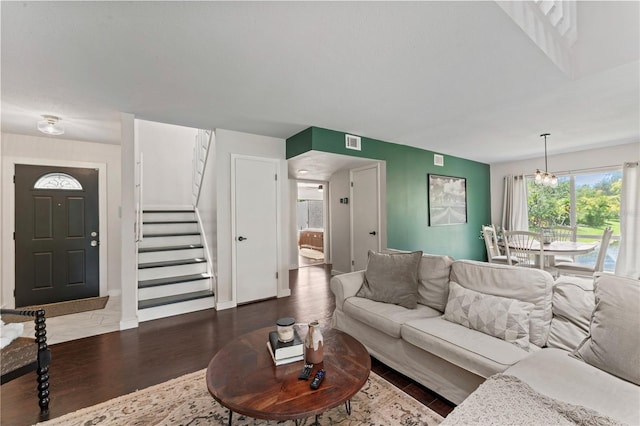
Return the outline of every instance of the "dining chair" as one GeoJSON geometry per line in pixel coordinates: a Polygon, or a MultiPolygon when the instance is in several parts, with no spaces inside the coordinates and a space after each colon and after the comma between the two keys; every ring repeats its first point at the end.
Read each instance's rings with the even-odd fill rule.
{"type": "Polygon", "coordinates": [[[484,239],[487,252],[488,261],[492,263],[509,264],[507,256],[502,254],[499,247],[496,230],[494,225],[482,225],[482,232],[484,239]]]}
{"type": "MultiPolygon", "coordinates": [[[[565,241],[576,242],[577,238],[577,226],[559,226],[553,226],[549,228],[553,241],[565,241]]],[[[560,255],[556,255],[554,261],[555,263],[564,262],[574,262],[575,260],[574,256],[560,255]]]]}
{"type": "Polygon", "coordinates": [[[606,257],[607,251],[611,238],[613,232],[611,227],[607,227],[603,232],[596,259],[595,264],[591,265],[586,265],[575,262],[560,262],[556,263],[554,269],[555,275],[571,275],[592,277],[594,273],[603,271],[604,265],[604,261],[606,257]]]}
{"type": "Polygon", "coordinates": [[[524,267],[544,269],[544,254],[541,234],[528,231],[505,231],[503,233],[508,264],[524,267]],[[515,259],[518,263],[514,262],[515,259]]]}

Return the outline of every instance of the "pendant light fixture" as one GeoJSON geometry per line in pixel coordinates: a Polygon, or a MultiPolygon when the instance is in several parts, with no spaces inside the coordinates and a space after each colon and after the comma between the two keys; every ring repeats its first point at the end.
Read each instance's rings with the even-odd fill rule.
{"type": "Polygon", "coordinates": [[[550,136],[550,133],[544,133],[539,136],[544,137],[545,155],[545,169],[546,170],[542,171],[538,168],[535,173],[535,183],[540,184],[554,188],[558,186],[558,181],[557,177],[553,174],[548,172],[547,155],[547,136],[550,136]]]}
{"type": "Polygon", "coordinates": [[[59,122],[61,119],[58,117],[50,115],[43,115],[43,120],[37,121],[37,127],[40,132],[50,135],[59,135],[64,134],[65,130],[63,126],[59,122]]]}

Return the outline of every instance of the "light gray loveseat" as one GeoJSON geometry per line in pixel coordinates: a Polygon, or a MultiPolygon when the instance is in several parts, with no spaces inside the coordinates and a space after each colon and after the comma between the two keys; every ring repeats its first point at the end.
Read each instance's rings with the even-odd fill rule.
{"type": "Polygon", "coordinates": [[[371,355],[398,371],[408,376],[456,404],[460,404],[488,378],[497,373],[511,374],[528,383],[539,392],[550,393],[550,397],[568,400],[574,404],[590,406],[606,415],[630,424],[640,424],[639,387],[569,356],[569,352],[588,334],[590,316],[594,306],[593,287],[589,279],[566,279],[556,284],[555,293],[553,277],[545,271],[450,258],[425,254],[421,259],[418,271],[418,306],[413,309],[356,296],[363,282],[364,270],[335,276],[330,285],[337,301],[331,325],[354,336],[366,346],[371,355]],[[519,300],[533,305],[530,315],[529,349],[525,350],[509,342],[443,319],[443,313],[448,302],[449,286],[452,281],[467,289],[490,295],[519,300]],[[582,303],[572,303],[577,296],[582,303]],[[557,298],[557,314],[553,313],[557,298]]]}

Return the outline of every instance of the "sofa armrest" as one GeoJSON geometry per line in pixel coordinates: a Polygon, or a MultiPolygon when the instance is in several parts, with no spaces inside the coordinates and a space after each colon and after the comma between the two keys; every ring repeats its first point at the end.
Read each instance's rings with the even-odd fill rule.
{"type": "Polygon", "coordinates": [[[364,279],[364,271],[357,271],[333,276],[330,282],[330,287],[335,296],[336,302],[336,309],[342,310],[344,301],[348,298],[356,295],[362,284],[364,279]]]}

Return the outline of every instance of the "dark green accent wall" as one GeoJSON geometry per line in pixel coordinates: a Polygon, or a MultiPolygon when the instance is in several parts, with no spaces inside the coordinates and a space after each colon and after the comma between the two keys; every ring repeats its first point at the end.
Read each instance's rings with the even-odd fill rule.
{"type": "Polygon", "coordinates": [[[444,156],[444,167],[433,166],[433,152],[403,145],[362,137],[362,151],[345,149],[345,133],[316,127],[312,127],[287,139],[286,147],[287,159],[311,150],[382,160],[386,161],[387,233],[388,247],[403,250],[422,250],[426,253],[449,255],[456,259],[486,260],[486,251],[483,240],[479,238],[482,225],[490,223],[490,166],[486,164],[447,155],[444,156]],[[467,224],[429,227],[428,219],[428,173],[466,178],[467,202],[467,224]]]}

